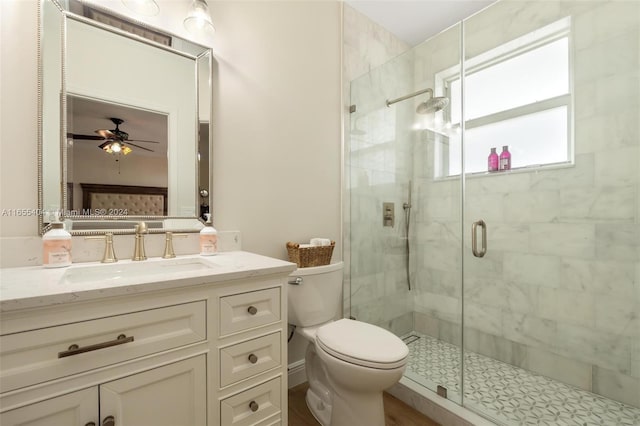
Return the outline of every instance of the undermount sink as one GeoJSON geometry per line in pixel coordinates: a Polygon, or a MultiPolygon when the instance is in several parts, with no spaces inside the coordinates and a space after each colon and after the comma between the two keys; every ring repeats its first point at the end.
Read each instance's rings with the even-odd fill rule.
{"type": "Polygon", "coordinates": [[[203,259],[195,258],[175,258],[177,259],[146,261],[117,264],[110,264],[91,266],[84,266],[72,267],[65,272],[61,279],[62,282],[75,283],[92,281],[111,282],[138,277],[164,275],[173,273],[213,269],[215,265],[203,259]]]}

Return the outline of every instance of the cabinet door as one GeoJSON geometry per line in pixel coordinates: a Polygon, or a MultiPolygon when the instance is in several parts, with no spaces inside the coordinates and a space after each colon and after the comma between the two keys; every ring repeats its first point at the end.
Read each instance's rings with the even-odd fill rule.
{"type": "Polygon", "coordinates": [[[75,392],[9,411],[0,414],[0,425],[5,426],[98,426],[98,388],[94,387],[84,390],[75,392]]]}
{"type": "Polygon", "coordinates": [[[206,425],[206,359],[204,354],[199,356],[140,373],[100,385],[100,409],[101,421],[105,421],[109,416],[113,417],[115,426],[138,426],[143,425],[166,426],[193,426],[206,425]]]}

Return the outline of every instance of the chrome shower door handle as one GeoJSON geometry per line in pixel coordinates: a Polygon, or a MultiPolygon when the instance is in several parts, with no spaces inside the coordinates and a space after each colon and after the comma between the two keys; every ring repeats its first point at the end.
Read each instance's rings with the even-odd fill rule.
{"type": "Polygon", "coordinates": [[[475,257],[481,258],[486,254],[487,250],[487,241],[486,224],[483,220],[479,220],[472,224],[472,235],[471,242],[472,252],[475,257]],[[482,235],[482,246],[480,251],[478,251],[477,246],[477,227],[479,226],[481,227],[482,235]]]}

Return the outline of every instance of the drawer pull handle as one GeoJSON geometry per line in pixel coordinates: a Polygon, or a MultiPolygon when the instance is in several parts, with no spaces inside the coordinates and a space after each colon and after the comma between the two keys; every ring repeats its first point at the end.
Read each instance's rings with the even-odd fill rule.
{"type": "Polygon", "coordinates": [[[254,315],[256,315],[257,311],[258,311],[256,307],[252,306],[249,306],[247,310],[249,314],[254,315]]]}
{"type": "Polygon", "coordinates": [[[259,404],[257,402],[253,401],[251,401],[249,405],[250,408],[252,412],[256,412],[259,408],[259,404]]]}
{"type": "Polygon", "coordinates": [[[133,336],[128,337],[124,334],[120,334],[115,340],[100,343],[83,347],[80,347],[76,344],[70,345],[67,351],[63,351],[58,353],[58,358],[62,358],[79,354],[102,349],[123,344],[135,341],[133,336]]]}
{"type": "Polygon", "coordinates": [[[107,416],[104,420],[103,419],[102,426],[115,426],[115,418],[112,416],[107,416]]]}
{"type": "Polygon", "coordinates": [[[258,360],[258,358],[255,354],[251,354],[248,356],[248,360],[253,364],[256,364],[258,360]]]}
{"type": "Polygon", "coordinates": [[[87,422],[89,423],[85,424],[85,426],[96,426],[95,422],[87,422]]]}
{"type": "Polygon", "coordinates": [[[301,277],[296,277],[288,280],[288,284],[293,285],[301,285],[303,281],[303,278],[301,277]]]}

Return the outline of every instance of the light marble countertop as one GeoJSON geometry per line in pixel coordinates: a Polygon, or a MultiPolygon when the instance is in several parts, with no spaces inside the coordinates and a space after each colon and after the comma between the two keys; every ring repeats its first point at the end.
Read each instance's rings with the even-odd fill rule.
{"type": "Polygon", "coordinates": [[[216,283],[230,280],[264,276],[272,274],[292,272],[296,269],[296,264],[243,251],[230,251],[211,256],[187,255],[168,260],[160,258],[150,258],[144,261],[123,260],[113,264],[102,264],[98,262],[78,263],[66,268],[45,268],[38,266],[0,269],[0,312],[4,312],[55,305],[144,292],[216,283]],[[99,272],[103,268],[109,268],[109,278],[100,277],[99,272]],[[135,268],[135,272],[130,274],[125,273],[127,267],[135,268]],[[183,267],[172,267],[172,265],[186,265],[183,267]],[[193,270],[187,265],[193,265],[193,270]]]}

